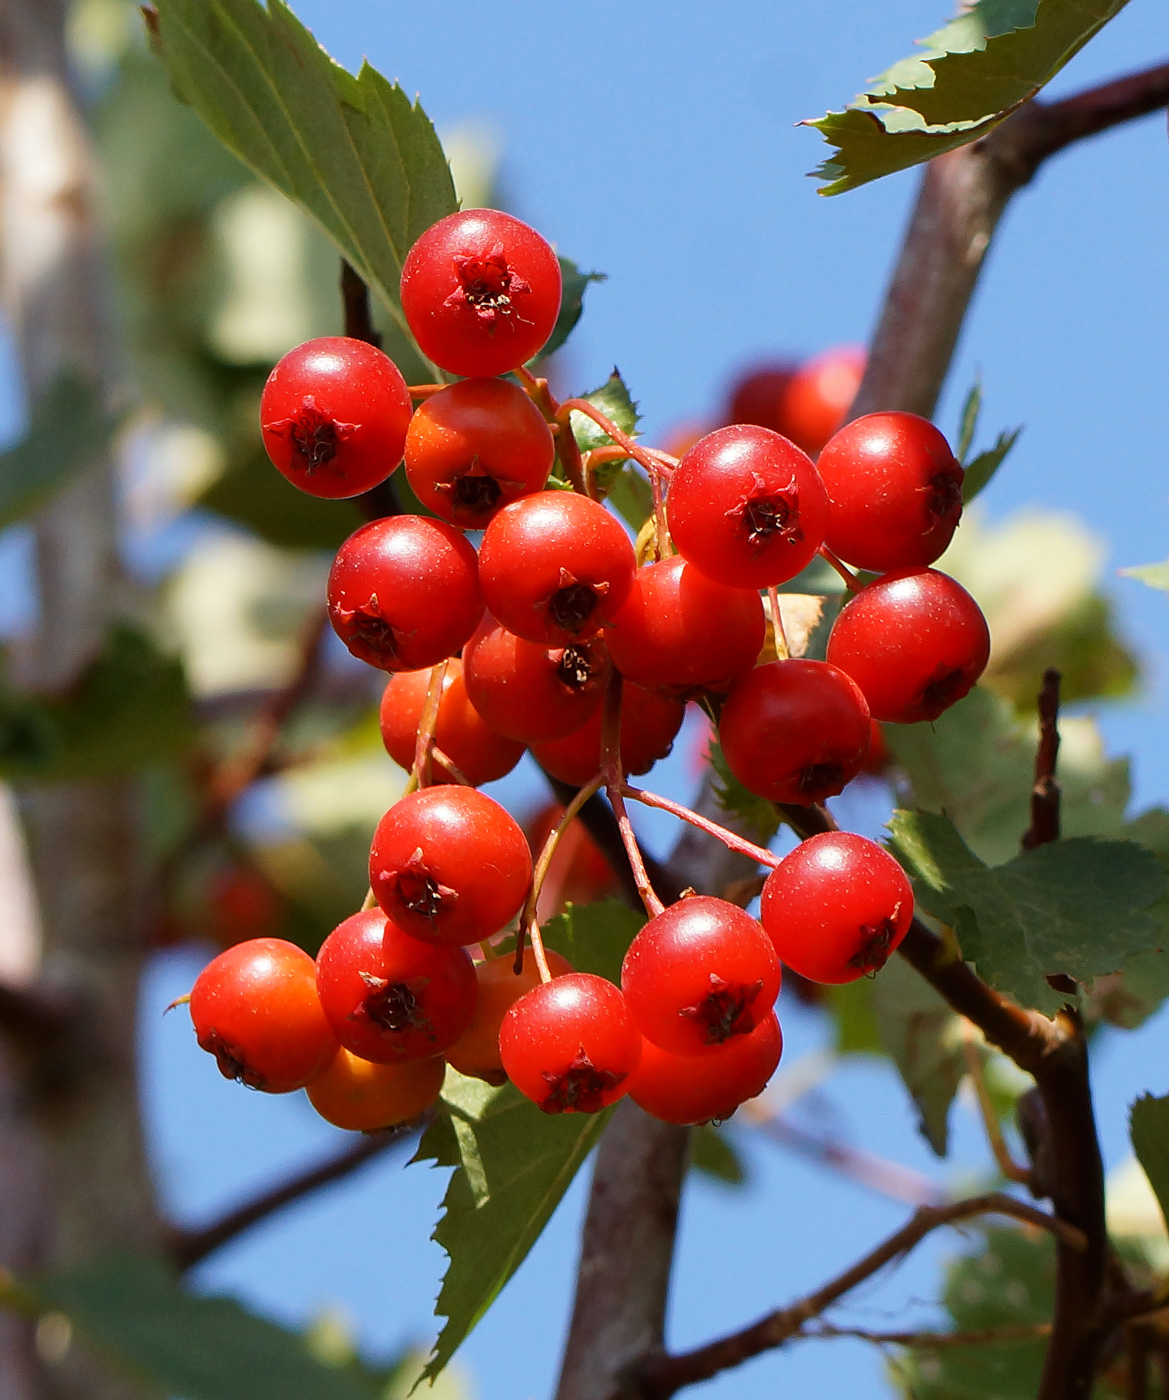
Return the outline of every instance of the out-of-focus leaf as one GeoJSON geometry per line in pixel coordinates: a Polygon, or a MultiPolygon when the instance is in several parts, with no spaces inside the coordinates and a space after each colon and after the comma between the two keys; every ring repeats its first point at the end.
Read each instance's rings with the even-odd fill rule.
{"type": "Polygon", "coordinates": [[[826,1004],[834,1019],[836,1030],[836,1051],[841,1054],[879,1054],[884,1049],[874,1006],[874,994],[875,979],[862,978],[849,983],[823,989],[827,992],[826,1004]]]}
{"type": "Polygon", "coordinates": [[[1169,561],[1162,563],[1131,567],[1119,570],[1123,576],[1136,578],[1153,588],[1169,592],[1169,561]]]}
{"type": "Polygon", "coordinates": [[[616,984],[620,983],[621,962],[633,938],[645,921],[643,914],[614,899],[607,899],[596,903],[570,906],[542,927],[541,932],[547,946],[562,954],[577,971],[592,973],[616,984]]]}
{"type": "Polygon", "coordinates": [[[1022,431],[1022,427],[999,433],[994,446],[965,462],[965,474],[962,487],[963,504],[969,504],[988,484],[1016,443],[1022,431]]]}
{"type": "Polygon", "coordinates": [[[425,1133],[414,1161],[431,1161],[441,1167],[455,1167],[443,1201],[443,1214],[432,1236],[445,1250],[450,1261],[436,1304],[436,1314],[447,1318],[422,1378],[436,1377],[527,1255],[602,1130],[609,1113],[546,1115],[509,1084],[497,1089],[448,1069],[438,1118],[425,1133]]]}
{"type": "Polygon", "coordinates": [[[363,523],[364,518],[352,500],[323,500],[299,490],[278,473],[261,450],[234,462],[197,500],[196,504],[248,528],[267,542],[281,548],[336,550],[347,537],[363,523]]]}
{"type": "Polygon", "coordinates": [[[1122,8],[1126,0],[976,0],[951,22],[922,43],[922,53],[896,63],[845,109],[811,122],[837,150],[814,174],[828,183],[821,193],[834,195],[978,139],[1045,84],[1072,58],[1089,38],[1122,8]]]}
{"type": "Polygon", "coordinates": [[[200,1297],[184,1289],[159,1261],[136,1257],[115,1257],[72,1269],[21,1280],[0,1292],[0,1300],[24,1312],[65,1314],[81,1338],[130,1377],[189,1400],[353,1400],[376,1400],[379,1391],[349,1370],[324,1365],[309,1353],[304,1338],[260,1317],[228,1298],[200,1297]]]}
{"type": "Polygon", "coordinates": [[[958,437],[955,449],[955,455],[960,462],[965,462],[972,445],[982,405],[982,394],[981,379],[977,376],[966,396],[960,416],[958,437]]]}
{"type": "Polygon", "coordinates": [[[1003,865],[988,868],[971,852],[947,817],[926,813],[897,812],[891,824],[893,852],[911,874],[920,906],[955,930],[963,957],[974,963],[983,978],[1021,1004],[1054,1013],[1067,999],[1067,994],[1054,991],[1045,980],[1048,974],[1066,973],[1082,984],[1123,967],[1127,958],[1159,945],[1163,925],[1151,907],[1166,896],[1169,883],[1164,867],[1148,849],[1130,841],[1101,841],[1089,838],[1061,840],[1024,853],[1003,865]]]}
{"type": "Polygon", "coordinates": [[[776,805],[752,793],[736,778],[729,768],[717,739],[711,737],[708,749],[708,759],[714,775],[714,791],[717,802],[724,810],[737,816],[749,830],[750,836],[764,846],[779,830],[780,818],[776,805]]]}
{"type": "Polygon", "coordinates": [[[75,473],[107,451],[119,421],[117,416],[105,411],[91,383],[66,370],[52,382],[33,409],[28,431],[21,441],[0,455],[0,530],[33,513],[56,493],[75,473]]]}
{"type": "Polygon", "coordinates": [[[640,531],[653,509],[653,494],[649,481],[635,465],[627,461],[622,469],[609,485],[607,499],[634,531],[640,531]]]}
{"type": "Polygon", "coordinates": [[[401,263],[422,232],[458,207],[450,171],[434,129],[422,108],[366,63],[355,78],[334,62],[280,0],[272,0],[267,10],[254,0],[158,0],[160,54],[177,92],[240,159],[313,216],[398,318],[401,263]]]}
{"type": "Polygon", "coordinates": [[[748,1173],[741,1155],[726,1133],[710,1124],[703,1124],[691,1130],[690,1163],[693,1169],[704,1175],[730,1186],[742,1186],[748,1182],[748,1173]]]}
{"type": "Polygon", "coordinates": [[[1146,1094],[1134,1102],[1130,1109],[1130,1135],[1134,1151],[1155,1193],[1164,1219],[1169,1227],[1169,1096],[1157,1097],[1146,1094]]]}
{"type": "Polygon", "coordinates": [[[573,260],[560,256],[559,261],[562,278],[562,296],[560,310],[549,340],[542,349],[538,358],[543,359],[551,355],[565,343],[579,321],[583,310],[585,292],[589,284],[606,280],[606,274],[582,271],[573,260]]]}
{"type": "Polygon", "coordinates": [[[1115,608],[1110,598],[1093,593],[1067,612],[1046,631],[1032,638],[1030,645],[999,654],[984,682],[1012,702],[1017,710],[1025,714],[1033,713],[1037,689],[1036,680],[1049,666],[1061,672],[1061,698],[1068,705],[1084,699],[1119,698],[1132,693],[1141,675],[1136,659],[1115,630],[1115,608]]]}

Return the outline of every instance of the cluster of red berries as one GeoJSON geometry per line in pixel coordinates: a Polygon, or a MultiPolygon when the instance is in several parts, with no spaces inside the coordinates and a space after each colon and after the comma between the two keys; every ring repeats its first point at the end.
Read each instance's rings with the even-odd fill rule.
{"type": "Polygon", "coordinates": [[[577,473],[577,489],[551,475],[571,418],[522,366],[544,346],[560,310],[560,270],[551,246],[518,219],[478,209],[440,220],[412,248],[402,274],[402,309],[423,353],[460,381],[409,390],[393,363],[372,345],[338,337],[294,349],[273,371],[260,406],[264,441],[277,467],[300,488],[325,498],[358,495],[386,479],[400,463],[429,516],[399,515],[371,521],[342,544],[328,578],[331,625],[354,655],[390,674],[380,712],[385,747],[422,785],[395,804],[378,825],[369,857],[373,907],[349,918],[327,938],[317,959],[270,938],[227,950],[201,975],[190,1000],[198,1037],[227,1073],[275,1093],[306,1085],[317,1110],[342,1127],[372,1129],[413,1118],[440,1092],[444,1063],[487,1078],[508,1077],[546,1112],[594,1112],[628,1092],[646,1110],[675,1123],[724,1117],[764,1087],[781,1055],[775,1004],[782,962],[815,981],[844,982],[880,968],[913,918],[913,894],[897,863],[871,841],[838,832],[811,839],[776,865],[764,888],[760,922],[726,901],[693,895],[654,915],[629,946],[619,988],[536,947],[521,962],[490,956],[496,937],[534,907],[532,854],[516,821],[475,786],[504,775],[529,747],[548,774],[579,787],[645,770],[669,750],[691,698],[717,714],[726,763],[749,790],[775,802],[809,804],[838,793],[866,764],[872,718],[899,723],[933,718],[968,691],[986,664],[990,639],[979,607],[955,581],[929,567],[947,546],[961,513],[962,468],[932,424],[906,413],[871,414],[834,433],[817,460],[769,428],[739,423],[702,437],[680,461],[643,453],[659,494],[654,559],[641,564],[626,530],[577,473]],[[826,660],[759,661],[767,634],[767,592],[779,656],[785,655],[775,592],[820,554],[834,561],[855,591],[831,630],[826,660]],[[622,702],[604,755],[601,701],[613,683],[622,702]],[[864,585],[845,565],[880,574],[864,585]]]}

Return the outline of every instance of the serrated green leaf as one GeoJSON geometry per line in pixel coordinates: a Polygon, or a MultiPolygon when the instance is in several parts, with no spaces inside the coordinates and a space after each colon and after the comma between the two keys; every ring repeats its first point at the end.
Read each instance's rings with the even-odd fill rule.
{"type": "Polygon", "coordinates": [[[811,122],[837,150],[814,174],[828,183],[821,193],[834,195],[978,139],[1044,86],[1127,0],[977,0],[949,24],[922,42],[922,52],[895,64],[844,110],[811,122]]]}
{"type": "Polygon", "coordinates": [[[779,829],[781,819],[776,805],[752,793],[739,781],[731,771],[718,741],[713,736],[708,743],[707,758],[714,777],[713,795],[722,809],[739,817],[750,836],[760,844],[766,845],[779,829]]]}
{"type": "Polygon", "coordinates": [[[982,395],[981,378],[976,378],[965,398],[959,421],[959,433],[955,453],[960,462],[965,462],[973,442],[982,403],[982,395]]]}
{"type": "Polygon", "coordinates": [[[1163,1218],[1169,1227],[1169,1096],[1157,1097],[1146,1094],[1132,1104],[1130,1110],[1130,1136],[1135,1154],[1156,1196],[1163,1218]]]}
{"type": "Polygon", "coordinates": [[[972,961],[983,978],[1021,1004],[1054,1013],[1068,998],[1052,989],[1045,979],[1048,974],[1067,974],[1083,984],[1122,967],[1127,958],[1158,945],[1163,925],[1150,908],[1169,892],[1169,876],[1151,851],[1133,842],[1078,838],[1058,841],[1024,853],[1003,865],[988,868],[969,850],[948,817],[922,812],[897,812],[890,825],[893,852],[911,874],[920,906],[955,929],[964,959],[972,961]]]}
{"type": "Polygon", "coordinates": [[[565,912],[555,917],[542,927],[541,932],[547,946],[562,954],[578,972],[593,973],[619,986],[622,960],[635,934],[645,923],[645,914],[615,899],[606,900],[586,905],[569,905],[565,912]]]}
{"type": "Polygon", "coordinates": [[[559,314],[548,341],[539,353],[538,359],[544,359],[551,355],[565,343],[579,321],[583,311],[584,295],[589,283],[607,281],[606,274],[594,272],[584,272],[570,259],[560,256],[559,261],[562,279],[562,296],[559,314]]]}
{"type": "MultiPolygon", "coordinates": [[[[612,421],[615,427],[630,437],[636,438],[640,417],[638,408],[618,371],[615,367],[607,381],[592,392],[579,396],[595,406],[612,421]]],[[[614,445],[614,441],[594,422],[584,414],[575,411],[569,416],[574,437],[582,453],[601,447],[614,445]]],[[[592,478],[599,497],[603,499],[628,462],[628,458],[620,458],[603,464],[592,473],[592,478]]]]}
{"type": "Polygon", "coordinates": [[[250,1312],[230,1298],[197,1296],[180,1286],[171,1272],[158,1260],[124,1256],[101,1260],[78,1268],[23,1279],[0,1292],[0,1301],[26,1312],[58,1312],[68,1317],[79,1336],[129,1376],[190,1400],[346,1400],[374,1400],[378,1392],[349,1371],[323,1364],[308,1353],[304,1338],[250,1312]]]}
{"type": "Polygon", "coordinates": [[[281,0],[271,0],[266,9],[254,0],[158,0],[160,55],[180,98],[190,104],[231,151],[314,218],[400,321],[399,280],[404,257],[422,232],[458,207],[452,178],[433,126],[418,104],[366,63],[355,78],[331,59],[281,0]]]}
{"type": "Polygon", "coordinates": [[[1138,579],[1150,587],[1169,592],[1169,559],[1163,563],[1129,567],[1120,570],[1121,575],[1138,579]]]}
{"type": "Polygon", "coordinates": [[[104,409],[91,383],[67,370],[56,377],[33,408],[27,433],[17,444],[0,455],[0,530],[28,516],[49,500],[76,472],[106,452],[120,419],[104,409]]]}
{"type": "Polygon", "coordinates": [[[437,1376],[525,1258],[603,1129],[609,1113],[546,1115],[509,1084],[496,1088],[448,1069],[442,1096],[443,1110],[424,1135],[414,1159],[456,1168],[443,1199],[443,1212],[432,1237],[447,1253],[449,1264],[436,1304],[436,1314],[446,1319],[421,1379],[437,1376]]]}
{"type": "Polygon", "coordinates": [[[723,1130],[710,1124],[702,1124],[692,1129],[690,1137],[690,1165],[694,1170],[726,1185],[741,1186],[748,1182],[748,1173],[741,1155],[723,1130]]]}
{"type": "Polygon", "coordinates": [[[891,1056],[919,1112],[919,1129],[937,1155],[945,1157],[948,1141],[948,1111],[967,1068],[961,1035],[961,1020],[935,990],[901,959],[891,959],[872,980],[872,1003],[882,1048],[891,1056]]]}
{"type": "Polygon", "coordinates": [[[987,486],[1017,441],[1022,431],[1021,427],[1013,430],[1001,432],[992,448],[979,454],[965,464],[965,474],[962,487],[963,504],[968,504],[987,486]]]}

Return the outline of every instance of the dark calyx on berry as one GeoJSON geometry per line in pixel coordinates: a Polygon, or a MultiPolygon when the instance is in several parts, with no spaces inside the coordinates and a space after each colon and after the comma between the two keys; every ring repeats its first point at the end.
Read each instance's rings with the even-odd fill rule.
{"type": "Polygon", "coordinates": [[[607,591],[607,585],[587,585],[573,580],[560,587],[552,596],[548,605],[549,615],[556,626],[564,631],[575,633],[585,626],[595,609],[603,592],[607,591]]]}
{"type": "Polygon", "coordinates": [[[930,492],[929,513],[937,520],[956,520],[961,513],[963,505],[961,474],[956,472],[939,472],[930,479],[928,488],[930,492]]]}
{"type": "Polygon", "coordinates": [[[927,718],[936,718],[952,704],[965,695],[970,688],[970,681],[965,671],[959,668],[947,669],[939,667],[939,673],[924,687],[916,708],[927,718]]]}
{"type": "Polygon", "coordinates": [[[372,597],[366,608],[352,611],[338,610],[336,616],[342,628],[345,643],[354,654],[376,666],[397,661],[399,653],[398,641],[393,626],[380,615],[376,596],[372,597]]]}
{"type": "Polygon", "coordinates": [[[884,966],[888,959],[896,932],[894,919],[888,918],[877,924],[861,926],[860,932],[864,940],[860,949],[848,962],[849,967],[855,968],[868,975],[874,974],[884,966]]]}
{"type": "Polygon", "coordinates": [[[432,1022],[423,1010],[418,998],[430,981],[426,978],[415,979],[410,983],[390,983],[386,979],[362,972],[362,979],[370,990],[361,1006],[370,1021],[382,1028],[394,1032],[413,1030],[428,1032],[432,1030],[432,1022]]]}
{"type": "Polygon", "coordinates": [[[269,431],[277,432],[287,437],[305,469],[310,472],[328,465],[336,457],[339,445],[355,432],[356,425],[341,423],[323,414],[317,409],[313,396],[305,395],[300,414],[270,425],[269,431]]]}
{"type": "Polygon", "coordinates": [[[413,913],[425,918],[432,919],[452,908],[458,900],[457,891],[438,882],[430,875],[423,862],[423,852],[418,848],[403,868],[390,872],[383,872],[383,877],[391,883],[404,907],[413,913]]]}
{"type": "Polygon", "coordinates": [[[727,983],[712,973],[710,977],[711,990],[699,1003],[681,1009],[679,1014],[698,1023],[703,1029],[704,1044],[721,1044],[734,1035],[749,1033],[755,1027],[755,1020],[749,1009],[762,989],[762,980],[751,985],[727,983]]]}
{"type": "Polygon", "coordinates": [[[238,1051],[228,1046],[219,1033],[213,1030],[199,1040],[200,1047],[214,1056],[219,1070],[224,1077],[238,1081],[253,1089],[263,1090],[266,1082],[263,1076],[250,1070],[238,1051]]]}
{"type": "Polygon", "coordinates": [[[798,781],[799,789],[813,802],[820,801],[822,798],[839,794],[845,785],[845,776],[842,764],[829,762],[809,765],[801,771],[798,781]]]}
{"type": "Polygon", "coordinates": [[[480,320],[492,325],[500,318],[517,315],[512,298],[530,292],[530,285],[517,275],[507,263],[502,242],[498,243],[483,257],[470,256],[454,257],[453,262],[459,285],[447,298],[444,305],[451,306],[463,302],[472,308],[480,320]]]}
{"type": "Polygon", "coordinates": [[[559,1072],[544,1071],[543,1077],[549,1088],[549,1092],[539,1105],[543,1112],[555,1114],[571,1111],[594,1113],[604,1107],[604,1095],[621,1083],[626,1075],[596,1068],[582,1046],[569,1066],[559,1072]]]}
{"type": "Polygon", "coordinates": [[[804,538],[799,515],[797,487],[794,478],[787,488],[779,490],[763,490],[749,497],[738,513],[741,525],[750,543],[757,548],[764,546],[776,535],[790,543],[800,543],[804,538]]]}
{"type": "Polygon", "coordinates": [[[472,471],[456,478],[452,485],[453,508],[456,515],[476,518],[489,516],[498,504],[502,493],[499,482],[493,477],[484,473],[476,473],[472,471]]]}
{"type": "Polygon", "coordinates": [[[558,678],[566,687],[574,692],[584,691],[599,673],[599,668],[593,665],[589,651],[585,647],[570,646],[558,651],[549,651],[548,656],[554,661],[558,678]]]}

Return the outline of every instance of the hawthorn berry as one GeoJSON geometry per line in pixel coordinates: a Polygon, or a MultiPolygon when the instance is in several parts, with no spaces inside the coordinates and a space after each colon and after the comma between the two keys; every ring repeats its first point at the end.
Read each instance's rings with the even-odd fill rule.
{"type": "Polygon", "coordinates": [[[630,1014],[642,1035],[675,1055],[695,1055],[749,1032],[770,1013],[780,989],[781,971],[778,958],[762,926],[734,904],[707,895],[683,898],[646,923],[634,938],[622,962],[621,987],[630,1014]]]}
{"type": "Polygon", "coordinates": [[[528,893],[532,874],[531,854],[521,828],[501,805],[474,788],[442,786],[419,790],[400,799],[381,819],[371,845],[370,882],[378,903],[392,922],[414,937],[430,943],[464,945],[477,942],[496,934],[518,913],[528,893]]]}
{"type": "MultiPolygon", "coordinates": [[[[468,698],[462,662],[457,658],[447,660],[433,740],[467,781],[475,786],[501,778],[515,767],[524,753],[524,745],[491,729],[468,698]]],[[[429,687],[431,670],[396,673],[390,677],[381,701],[379,713],[380,732],[388,754],[408,772],[413,766],[416,740],[429,687]]],[[[436,758],[431,766],[433,782],[459,781],[436,758]]]]}
{"type": "Polygon", "coordinates": [[[768,877],[762,893],[761,921],[783,963],[811,981],[829,984],[846,983],[879,970],[904,938],[913,919],[914,901],[911,885],[898,863],[878,845],[864,837],[846,832],[828,832],[811,837],[795,848],[768,877]]]}
{"type": "Polygon", "coordinates": [[[790,580],[809,563],[823,543],[828,523],[828,497],[815,466],[803,451],[778,434],[754,425],[733,425],[705,436],[688,451],[670,477],[667,504],[670,533],[678,552],[703,573],[728,586],[749,589],[767,588],[790,580]]]}
{"type": "Polygon", "coordinates": [[[547,1113],[594,1113],[623,1097],[641,1055],[641,1039],[618,988],[597,975],[574,972],[537,986],[517,1000],[505,1013],[500,1032],[500,1055],[505,1072],[519,1090],[547,1113]]]}
{"type": "Polygon", "coordinates": [[[795,372],[795,366],[789,362],[774,362],[757,365],[739,376],[731,386],[727,415],[727,424],[752,424],[786,435],[780,413],[782,397],[795,372]]]}
{"type": "Polygon", "coordinates": [[[272,370],[261,396],[260,419],[264,447],[277,469],[302,491],[321,498],[338,499],[359,495],[386,480],[401,462],[412,406],[405,381],[394,363],[376,346],[348,337],[323,337],[308,341],[287,353],[272,370]]]}
{"type": "Polygon", "coordinates": [[[445,216],[418,238],[405,259],[401,280],[401,305],[407,321],[423,353],[443,369],[468,378],[508,373],[536,355],[549,338],[560,310],[561,272],[555,252],[543,237],[524,222],[494,209],[471,209],[445,216]]]}
{"type": "MultiPolygon", "coordinates": [[[[669,753],[684,718],[685,704],[679,700],[649,690],[627,681],[622,687],[619,748],[622,771],[627,774],[642,774],[669,753]]],[[[600,769],[602,732],[602,710],[599,706],[586,723],[563,738],[532,745],[532,753],[546,773],[563,782],[579,787],[590,781],[600,769]]]]}
{"type": "Polygon", "coordinates": [[[395,1064],[369,1062],[341,1048],[329,1068],[308,1087],[308,1097],[317,1113],[329,1123],[346,1130],[372,1132],[413,1121],[439,1098],[445,1073],[445,1061],[441,1058],[407,1061],[395,1064]]]}
{"type": "Polygon", "coordinates": [[[986,620],[975,600],[954,578],[932,569],[894,571],[870,583],[846,604],[833,626],[827,645],[827,659],[857,682],[876,720],[907,723],[934,719],[968,693],[989,662],[990,636],[986,620]]]}
{"type": "Polygon", "coordinates": [[[324,1012],[341,1046],[364,1059],[384,1064],[439,1055],[465,1032],[474,1014],[477,987],[474,966],[465,948],[422,941],[404,932],[378,908],[351,915],[326,937],[316,960],[317,989],[324,1012]]]}
{"type": "Polygon", "coordinates": [[[475,551],[462,532],[446,522],[410,515],[382,518],[362,526],[341,545],[331,569],[327,585],[328,613],[333,628],[355,657],[386,671],[421,670],[455,654],[470,637],[483,615],[484,605],[479,588],[475,551]]]}
{"type": "Polygon", "coordinates": [[[405,443],[405,466],[408,482],[425,508],[467,530],[482,530],[504,504],[543,489],[553,464],[556,449],[550,427],[532,401],[518,386],[499,379],[479,378],[455,382],[421,403],[411,419],[405,443]]]}
{"type": "Polygon", "coordinates": [[[322,1072],[339,1048],[318,998],[313,960],[301,949],[281,939],[259,938],[236,944],[213,959],[197,978],[190,995],[190,1013],[200,1047],[214,1055],[222,1075],[268,1093],[287,1093],[306,1085],[322,1072]]]}
{"type": "Polygon", "coordinates": [[[864,695],[846,672],[823,661],[793,659],[768,663],[744,675],[729,692],[719,722],[719,739],[729,769],[752,792],[771,801],[807,805],[839,793],[864,767],[870,739],[870,718],[864,695]]]}
{"type": "MultiPolygon", "coordinates": [[[[520,997],[540,984],[541,978],[531,945],[525,947],[521,973],[514,973],[514,956],[510,953],[495,957],[475,965],[478,993],[473,1021],[456,1043],[445,1051],[446,1061],[462,1074],[501,1084],[506,1079],[499,1050],[500,1027],[507,1011],[520,997]]],[[[573,967],[563,956],[548,948],[545,955],[553,978],[573,973],[573,967]]]]}
{"type": "Polygon", "coordinates": [[[550,490],[527,496],[506,505],[488,524],[479,552],[479,576],[488,609],[508,630],[530,641],[563,647],[596,633],[618,610],[629,591],[636,567],[633,547],[621,523],[595,500],[570,491],[550,490]]]}
{"type": "Polygon", "coordinates": [[[766,623],[761,599],[757,592],[729,587],[705,576],[679,555],[638,568],[627,598],[604,635],[613,663],[626,679],[647,687],[687,696],[702,689],[721,690],[753,666],[765,641],[766,623]]]}
{"type": "Polygon", "coordinates": [[[870,414],[853,421],[833,436],[816,463],[830,499],[826,543],[837,556],[859,568],[876,572],[930,565],[948,546],[961,515],[963,471],[941,432],[927,420],[905,411],[870,414]]]}
{"type": "Polygon", "coordinates": [[[464,678],[469,699],[486,724],[498,733],[526,744],[559,739],[581,727],[599,709],[610,670],[607,648],[599,636],[556,647],[516,637],[488,614],[463,650],[464,678]]]}
{"type": "Polygon", "coordinates": [[[862,347],[842,346],[827,350],[800,365],[783,391],[779,405],[779,430],[812,457],[819,453],[842,424],[856,396],[865,370],[866,354],[862,347]]]}
{"type": "Polygon", "coordinates": [[[782,1033],[774,1011],[764,1017],[746,1034],[736,1036],[697,1055],[674,1054],[643,1038],[641,1059],[629,1082],[629,1096],[642,1109],[657,1119],[686,1126],[729,1118],[740,1105],[763,1091],[778,1065],[782,1051],[782,1033]]]}

